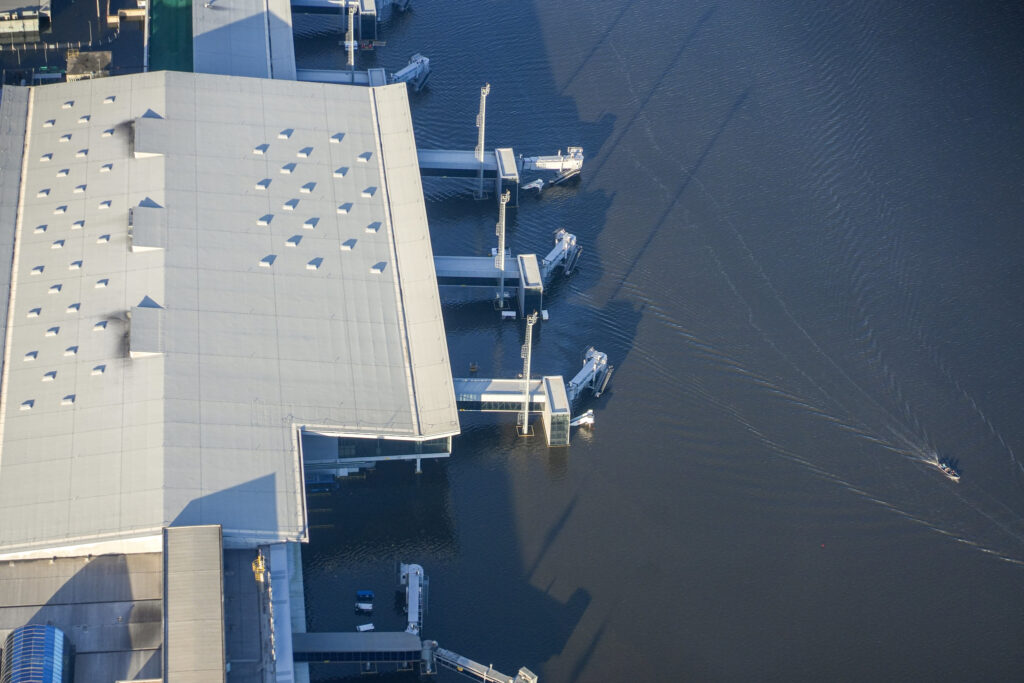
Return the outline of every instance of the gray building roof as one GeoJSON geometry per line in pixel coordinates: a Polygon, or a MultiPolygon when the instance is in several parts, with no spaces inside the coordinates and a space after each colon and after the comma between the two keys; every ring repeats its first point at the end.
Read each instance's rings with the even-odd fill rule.
{"type": "Polygon", "coordinates": [[[193,53],[193,68],[195,72],[228,75],[294,80],[296,76],[290,0],[197,0],[192,3],[193,53]]]}
{"type": "MultiPolygon", "coordinates": [[[[456,434],[458,421],[405,86],[366,88],[169,72],[159,72],[37,87],[30,91],[0,397],[0,556],[49,555],[54,548],[103,546],[105,550],[159,549],[160,528],[171,525],[222,523],[228,548],[306,537],[298,427],[334,434],[420,440],[456,434]],[[141,536],[146,544],[123,544],[141,536]]],[[[4,171],[21,165],[21,153],[0,139],[4,171]]],[[[17,89],[4,89],[3,111],[17,110],[17,89]]],[[[9,212],[6,174],[0,183],[0,215],[9,212]]],[[[18,130],[0,132],[16,141],[18,130]]]]}
{"type": "Polygon", "coordinates": [[[0,643],[14,629],[26,624],[52,624],[63,630],[75,649],[75,681],[114,681],[158,678],[161,674],[162,618],[162,591],[163,579],[160,553],[126,555],[107,555],[89,558],[59,558],[0,563],[0,643]]]}
{"type": "Polygon", "coordinates": [[[163,676],[165,680],[183,683],[211,683],[225,680],[224,584],[221,527],[214,525],[164,528],[163,568],[164,572],[164,605],[163,676]]]}

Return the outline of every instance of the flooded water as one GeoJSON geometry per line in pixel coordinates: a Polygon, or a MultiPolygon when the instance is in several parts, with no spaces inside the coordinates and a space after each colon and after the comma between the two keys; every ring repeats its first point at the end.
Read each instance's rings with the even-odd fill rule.
{"type": "MultiPolygon", "coordinates": [[[[512,251],[546,253],[555,228],[568,228],[585,248],[579,271],[545,293],[550,317],[535,335],[534,373],[573,375],[586,345],[605,351],[617,368],[610,391],[592,403],[598,423],[564,450],[516,437],[514,419],[466,414],[452,456],[414,475],[411,465],[390,464],[309,501],[312,542],[303,549],[310,630],[352,629],[351,598],[356,587],[391,592],[396,560],[420,562],[432,580],[424,636],[509,674],[526,665],[548,683],[580,681],[753,680],[1015,680],[1024,668],[1024,381],[1022,274],[1024,151],[1024,12],[1016,3],[883,3],[878,1],[445,3],[417,0],[411,13],[393,16],[382,28],[387,45],[359,63],[396,70],[416,51],[432,58],[429,90],[410,98],[419,146],[473,149],[479,86],[488,81],[487,146],[510,146],[529,156],[582,144],[588,158],[579,183],[522,198],[509,220],[512,251]],[[932,464],[937,455],[958,460],[963,481],[952,483],[932,464]]],[[[489,307],[465,304],[444,309],[453,372],[512,377],[520,370],[521,323],[500,323],[489,307]]],[[[435,254],[484,255],[494,244],[495,202],[473,200],[465,185],[433,179],[425,183],[435,254]]],[[[322,17],[295,19],[299,67],[339,67],[344,57],[322,17]]],[[[402,616],[383,611],[377,627],[399,627],[402,616]]]]}

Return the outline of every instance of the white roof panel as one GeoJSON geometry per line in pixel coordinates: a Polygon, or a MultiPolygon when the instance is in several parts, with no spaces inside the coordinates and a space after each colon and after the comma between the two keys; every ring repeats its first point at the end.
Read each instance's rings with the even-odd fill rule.
{"type": "Polygon", "coordinates": [[[295,430],[307,424],[357,436],[421,440],[456,434],[459,427],[405,86],[365,88],[158,71],[32,89],[8,325],[12,327],[0,397],[0,556],[151,534],[166,524],[222,524],[228,546],[304,538],[303,483],[295,430]],[[159,127],[196,137],[194,146],[143,137],[150,156],[132,156],[131,135],[141,116],[144,137],[159,127]],[[130,209],[139,241],[159,248],[134,249],[129,232],[130,209]],[[337,213],[342,202],[352,203],[349,213],[337,213]]]}

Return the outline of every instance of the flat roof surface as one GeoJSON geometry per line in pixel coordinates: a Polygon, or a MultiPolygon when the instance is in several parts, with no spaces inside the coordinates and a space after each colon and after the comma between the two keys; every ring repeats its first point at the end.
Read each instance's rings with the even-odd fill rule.
{"type": "Polygon", "coordinates": [[[422,648],[422,642],[418,636],[404,632],[386,632],[373,631],[367,632],[317,633],[293,633],[293,648],[295,653],[336,652],[360,653],[365,652],[419,652],[422,648]]]}
{"type": "Polygon", "coordinates": [[[89,682],[159,678],[161,673],[162,613],[162,570],[160,553],[96,556],[85,562],[80,558],[63,558],[0,563],[0,643],[13,629],[26,624],[52,624],[62,629],[75,647],[75,681],[89,682]]]}
{"type": "MultiPolygon", "coordinates": [[[[494,257],[460,256],[434,256],[435,271],[438,277],[455,277],[490,278],[497,280],[501,272],[495,267],[494,257]]],[[[507,257],[504,264],[505,277],[518,280],[519,270],[515,258],[507,257]]]]}
{"type": "MultiPolygon", "coordinates": [[[[158,535],[163,526],[221,523],[228,548],[305,538],[304,493],[297,430],[418,440],[456,434],[458,421],[405,85],[374,89],[170,72],[155,72],[33,88],[3,373],[0,393],[0,555],[158,535]],[[165,226],[165,249],[143,233],[137,245],[129,232],[129,209],[164,212],[166,220],[146,219],[143,224],[165,226]]],[[[12,149],[1,167],[18,167],[20,154],[12,149]]]]}
{"type": "Polygon", "coordinates": [[[294,80],[296,76],[290,0],[194,0],[192,4],[193,68],[195,72],[215,74],[294,80]]]}

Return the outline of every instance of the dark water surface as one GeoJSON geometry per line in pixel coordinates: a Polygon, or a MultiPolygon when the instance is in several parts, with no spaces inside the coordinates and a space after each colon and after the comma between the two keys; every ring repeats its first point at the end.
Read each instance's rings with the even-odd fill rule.
{"type": "MultiPolygon", "coordinates": [[[[488,142],[536,155],[582,143],[588,158],[580,183],[524,199],[510,220],[513,251],[546,253],[552,231],[564,226],[584,244],[583,268],[545,297],[551,317],[535,338],[534,373],[574,374],[582,348],[596,344],[618,367],[610,392],[594,403],[598,424],[561,451],[515,436],[514,421],[466,414],[453,457],[415,476],[410,465],[388,465],[328,496],[310,498],[312,541],[304,552],[310,630],[352,629],[349,605],[354,588],[392,589],[394,560],[419,561],[432,579],[425,637],[509,673],[526,664],[546,683],[573,681],[744,680],[1020,680],[1024,673],[1024,364],[1021,250],[1024,245],[1024,12],[1018,3],[836,1],[708,2],[417,2],[411,14],[394,17],[384,29],[388,45],[360,65],[399,68],[414,51],[430,56],[434,70],[428,91],[411,99],[419,145],[472,149],[479,86],[489,80],[488,142]],[[954,485],[927,462],[933,452],[959,459],[964,480],[954,485]]],[[[487,307],[464,305],[444,309],[453,369],[460,376],[476,361],[483,377],[516,375],[522,325],[498,322],[487,307]]],[[[460,185],[434,180],[425,185],[435,253],[482,255],[493,245],[494,202],[474,202],[460,185]]],[[[337,37],[302,18],[295,22],[299,66],[340,65],[337,37]]]]}

